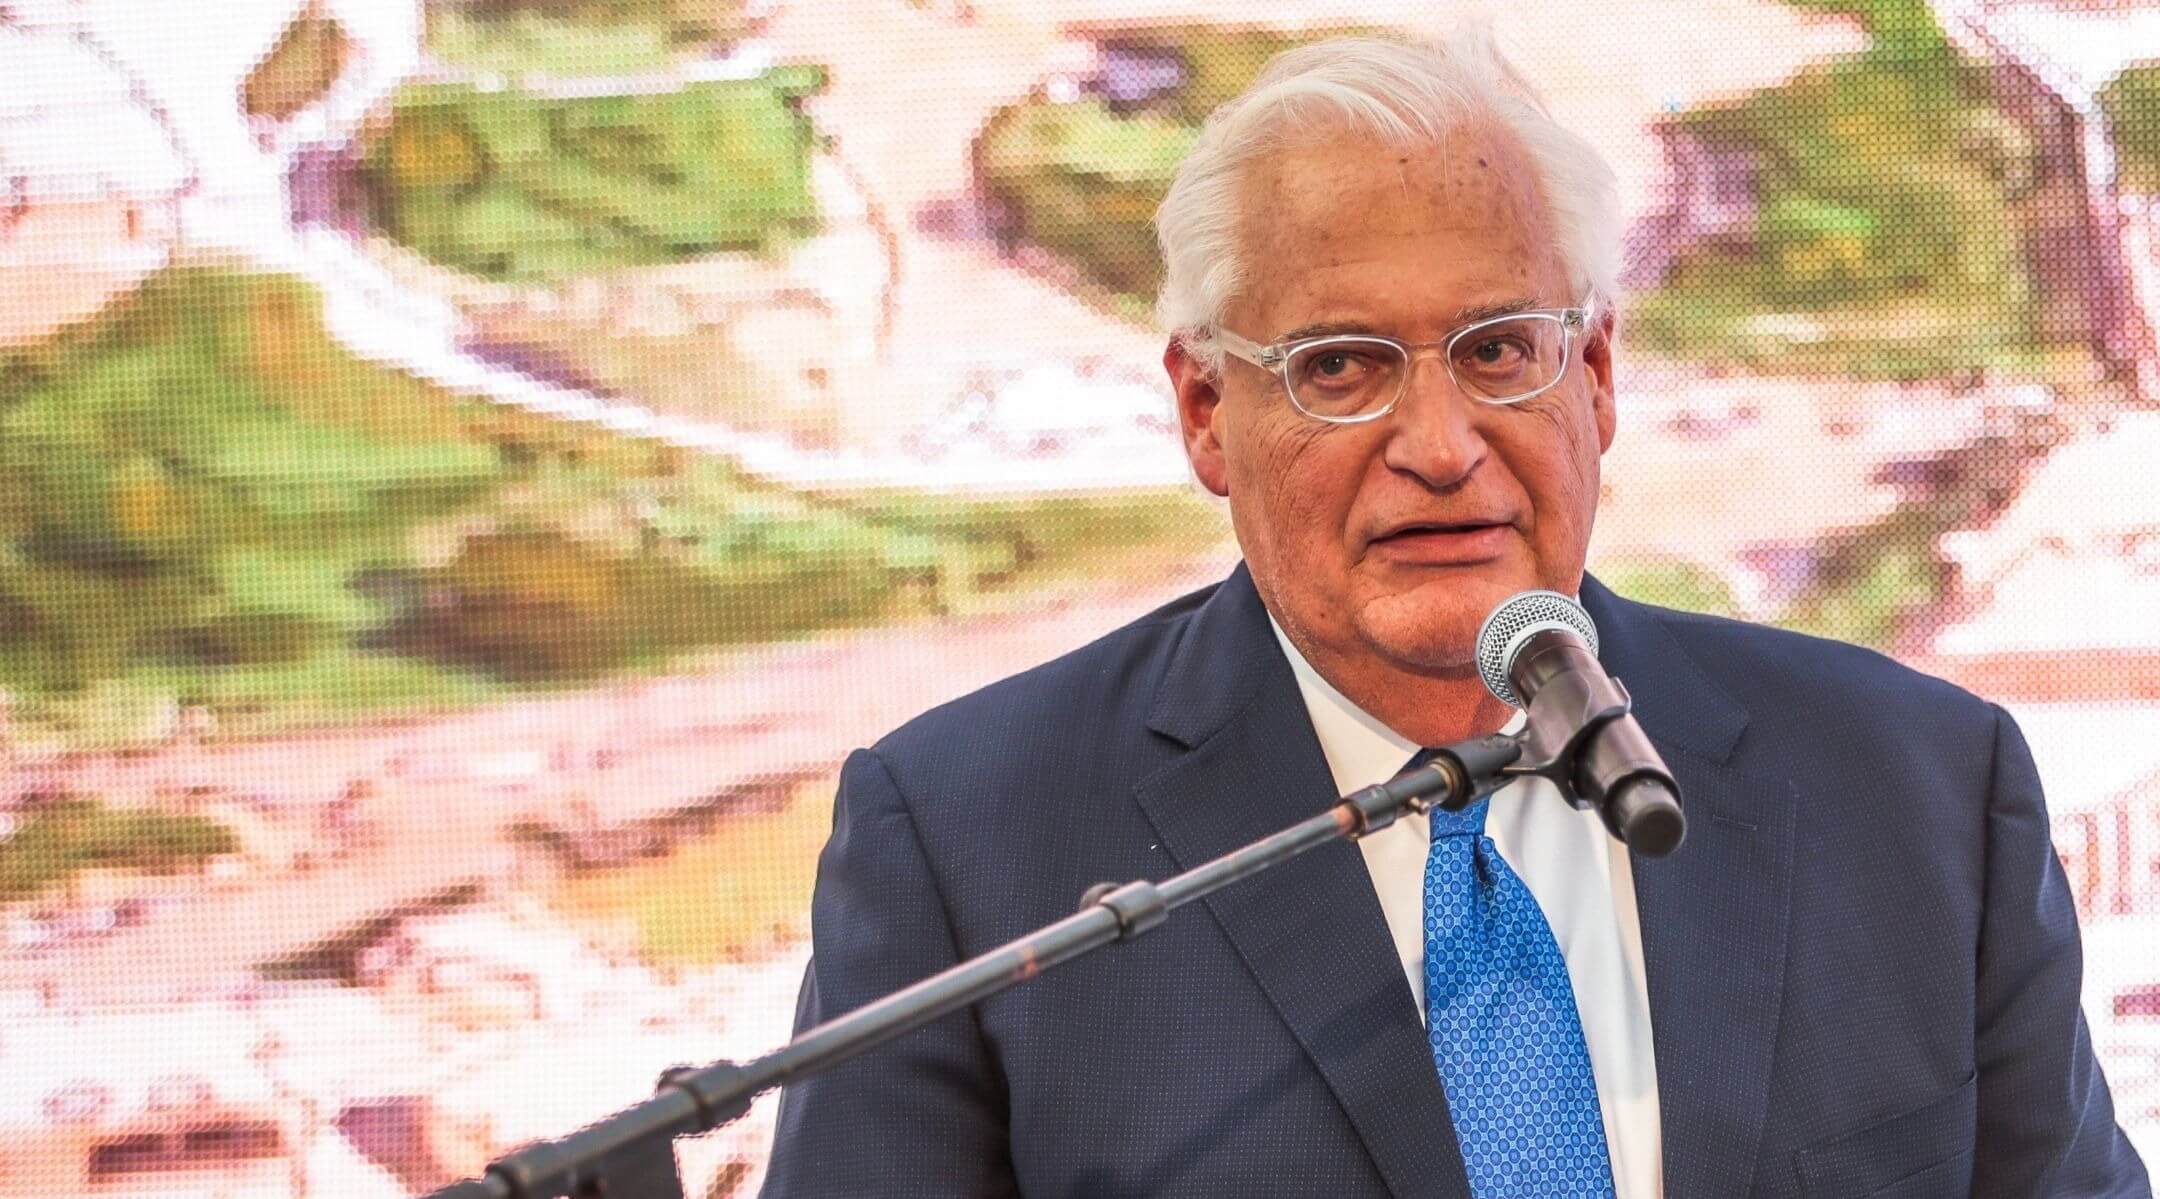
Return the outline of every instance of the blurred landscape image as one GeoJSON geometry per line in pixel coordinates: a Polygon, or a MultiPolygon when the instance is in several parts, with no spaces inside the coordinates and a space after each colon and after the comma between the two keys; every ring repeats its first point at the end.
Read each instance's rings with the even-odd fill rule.
{"type": "MultiPolygon", "coordinates": [[[[1344,31],[1417,36],[1458,20],[1456,4],[1097,0],[369,0],[0,0],[0,1197],[407,1196],[644,1097],[664,1067],[757,1055],[785,1042],[807,948],[807,904],[841,758],[927,707],[1065,651],[1221,576],[1237,558],[1224,511],[1189,482],[1150,314],[1160,270],[1150,217],[1201,120],[1283,48],[1344,31]]],[[[2004,703],[2032,741],[2086,932],[2087,1013],[2125,1125],[2150,1161],[2160,1143],[2160,486],[2160,11],[2124,0],[1523,0],[1496,16],[1501,38],[1566,122],[1607,150],[1631,215],[1618,363],[1619,413],[1591,569],[1636,599],[1784,625],[1873,647],[2004,703]]],[[[753,1195],[771,1132],[771,1097],[744,1120],[680,1147],[693,1195],[753,1195]]]]}

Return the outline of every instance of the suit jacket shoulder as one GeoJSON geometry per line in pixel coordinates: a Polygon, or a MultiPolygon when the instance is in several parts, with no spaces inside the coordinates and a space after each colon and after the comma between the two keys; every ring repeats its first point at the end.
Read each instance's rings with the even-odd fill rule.
{"type": "Polygon", "coordinates": [[[1963,688],[1903,664],[1873,649],[1776,627],[1621,600],[1664,628],[1701,665],[1707,663],[1719,686],[1745,707],[1759,708],[1806,695],[1819,701],[1809,714],[1921,707],[1940,708],[1957,719],[1992,721],[1991,705],[1963,688]]]}
{"type": "MultiPolygon", "coordinates": [[[[982,950],[1070,912],[1082,891],[1104,878],[1085,876],[1071,849],[1091,841],[1092,831],[1130,821],[1133,784],[1174,753],[1174,746],[1149,730],[1143,719],[1191,624],[1225,584],[1214,584],[1180,598],[1071,652],[933,708],[871,746],[917,823],[930,867],[951,903],[951,918],[964,951],[982,950]]],[[[1164,868],[1161,861],[1136,862],[1134,877],[1164,868]]]]}
{"type": "MultiPolygon", "coordinates": [[[[1083,742],[1112,730],[1091,722],[1076,730],[1073,719],[1119,714],[1137,695],[1142,705],[1168,663],[1188,622],[1224,585],[1217,583],[1194,591],[1058,657],[930,709],[887,735],[871,747],[891,764],[939,764],[953,757],[956,746],[986,738],[996,742],[998,759],[1020,757],[1048,742],[1083,742]]],[[[994,761],[979,760],[968,763],[970,769],[995,765],[994,761]]]]}
{"type": "MultiPolygon", "coordinates": [[[[1585,598],[1607,635],[1606,665],[1636,695],[1638,715],[1657,735],[1714,758],[1744,762],[1749,770],[1791,780],[1868,779],[1904,796],[1945,801],[1977,812],[1988,792],[1999,725],[2006,719],[1995,706],[1955,685],[1902,664],[1874,650],[1769,626],[1646,605],[1618,597],[1592,580],[1585,583],[1585,598]],[[1705,731],[1728,724],[1736,729],[1723,745],[1705,731]]],[[[1872,803],[1885,792],[1875,785],[1807,789],[1815,801],[1872,803]]]]}

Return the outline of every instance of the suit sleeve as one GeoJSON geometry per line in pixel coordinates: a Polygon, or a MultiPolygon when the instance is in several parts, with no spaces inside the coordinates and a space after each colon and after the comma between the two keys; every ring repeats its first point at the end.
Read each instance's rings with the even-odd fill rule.
{"type": "Polygon", "coordinates": [[[2150,1199],[2148,1175],[2118,1125],[2080,1005],[2082,958],[2073,900],[2054,848],[2037,771],[2023,737],[2009,715],[1997,707],[1993,777],[1986,818],[1986,899],[1978,958],[1977,1027],[1978,1122],[1974,1195],[2012,1199],[2035,1196],[2150,1199]]]}
{"type": "MultiPolygon", "coordinates": [[[[972,1010],[954,1013],[824,1073],[789,1085],[782,1095],[775,1145],[762,1195],[770,1199],[851,1195],[995,1196],[1016,1194],[1008,1147],[1004,1086],[972,1010]]],[[[812,957],[801,989],[796,1020],[798,1033],[955,964],[960,957],[946,907],[905,798],[884,763],[873,751],[856,751],[843,767],[830,838],[820,857],[812,906],[812,957]]]]}

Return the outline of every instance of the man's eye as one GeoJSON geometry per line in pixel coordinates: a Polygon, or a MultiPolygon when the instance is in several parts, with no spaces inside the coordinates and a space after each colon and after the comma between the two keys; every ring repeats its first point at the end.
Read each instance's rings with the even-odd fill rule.
{"type": "Polygon", "coordinates": [[[1480,365],[1488,366],[1507,365],[1523,355],[1525,349],[1511,338],[1493,338],[1479,342],[1472,350],[1472,359],[1480,365]]]}
{"type": "Polygon", "coordinates": [[[1298,373],[1305,382],[1330,386],[1340,386],[1362,382],[1372,375],[1375,365],[1369,356],[1350,350],[1324,350],[1312,354],[1305,359],[1298,373]]]}

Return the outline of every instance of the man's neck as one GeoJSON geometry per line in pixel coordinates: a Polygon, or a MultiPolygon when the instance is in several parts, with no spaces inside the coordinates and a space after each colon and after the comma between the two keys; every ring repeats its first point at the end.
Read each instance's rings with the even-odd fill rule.
{"type": "Polygon", "coordinates": [[[1406,741],[1421,746],[1439,746],[1499,731],[1515,712],[1490,694],[1473,665],[1457,671],[1416,672],[1371,659],[1352,661],[1327,653],[1322,647],[1303,647],[1270,615],[1270,625],[1295,670],[1302,666],[1360,711],[1406,741]]]}

